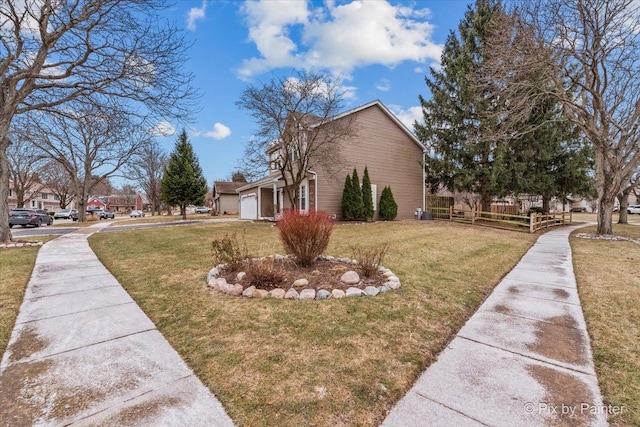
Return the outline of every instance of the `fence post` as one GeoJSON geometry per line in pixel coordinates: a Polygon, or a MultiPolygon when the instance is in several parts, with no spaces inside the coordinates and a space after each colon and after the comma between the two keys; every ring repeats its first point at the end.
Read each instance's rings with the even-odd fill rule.
{"type": "Polygon", "coordinates": [[[473,226],[475,223],[475,208],[473,205],[471,208],[471,222],[473,226]]]}
{"type": "Polygon", "coordinates": [[[530,229],[530,233],[533,233],[534,231],[534,221],[535,213],[531,212],[530,215],[529,219],[530,225],[529,223],[530,229]]]}
{"type": "Polygon", "coordinates": [[[453,218],[453,206],[449,206],[449,221],[452,222],[453,218]]]}

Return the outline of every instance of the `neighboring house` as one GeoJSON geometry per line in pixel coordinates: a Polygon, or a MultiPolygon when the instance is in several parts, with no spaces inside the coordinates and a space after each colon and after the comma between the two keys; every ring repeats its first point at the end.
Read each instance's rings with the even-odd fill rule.
{"type": "MultiPolygon", "coordinates": [[[[372,185],[376,219],[380,196],[384,187],[390,186],[395,200],[398,205],[398,219],[413,219],[417,208],[424,208],[425,189],[423,164],[425,148],[415,136],[380,101],[376,100],[336,116],[333,120],[339,120],[348,116],[353,118],[354,127],[357,131],[356,136],[344,139],[339,153],[342,160],[342,170],[338,173],[330,174],[323,170],[311,167],[299,189],[299,209],[303,211],[323,210],[340,219],[342,196],[346,175],[351,174],[355,166],[361,181],[365,166],[367,166],[372,185]]],[[[271,170],[268,176],[258,181],[241,186],[238,190],[240,198],[240,219],[272,219],[291,206],[284,190],[284,183],[279,171],[271,170]]],[[[322,124],[316,130],[322,132],[322,124]]]]}
{"type": "MultiPolygon", "coordinates": [[[[28,191],[29,200],[25,203],[25,208],[33,208],[45,210],[49,212],[53,212],[60,209],[60,199],[57,194],[54,194],[52,190],[44,186],[39,185],[31,191],[28,191]]],[[[11,181],[9,184],[8,203],[9,209],[17,208],[17,198],[11,181]]],[[[75,203],[72,201],[68,208],[70,209],[74,208],[75,203]]]]}
{"type": "Polygon", "coordinates": [[[86,210],[107,209],[108,207],[108,203],[106,197],[89,196],[86,206],[86,210]]]}
{"type": "Polygon", "coordinates": [[[108,209],[114,212],[123,212],[128,213],[134,210],[142,210],[144,206],[143,199],[141,195],[137,194],[133,194],[129,195],[111,195],[106,197],[107,201],[108,209]]]}
{"type": "Polygon", "coordinates": [[[133,210],[142,210],[144,206],[142,195],[137,194],[130,195],[121,195],[99,196],[90,196],[87,203],[87,210],[102,209],[107,209],[114,212],[122,212],[127,213],[133,210]]]}
{"type": "Polygon", "coordinates": [[[213,185],[213,193],[212,191],[214,207],[216,214],[239,214],[239,198],[237,190],[241,187],[245,186],[248,183],[236,182],[215,181],[213,185]]]}

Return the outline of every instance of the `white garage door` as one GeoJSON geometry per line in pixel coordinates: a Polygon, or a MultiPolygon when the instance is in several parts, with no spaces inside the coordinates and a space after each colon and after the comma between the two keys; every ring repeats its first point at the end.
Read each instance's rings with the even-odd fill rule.
{"type": "Polygon", "coordinates": [[[257,219],[257,198],[255,194],[248,194],[250,195],[245,195],[241,197],[240,215],[240,219],[253,220],[257,219]]]}

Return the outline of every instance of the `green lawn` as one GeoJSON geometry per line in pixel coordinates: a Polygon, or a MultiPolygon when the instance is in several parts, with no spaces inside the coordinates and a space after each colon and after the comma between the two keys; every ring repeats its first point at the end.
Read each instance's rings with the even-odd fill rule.
{"type": "MultiPolygon", "coordinates": [[[[579,239],[574,236],[571,240],[577,283],[584,313],[590,335],[596,370],[605,404],[624,408],[621,414],[610,418],[611,424],[617,426],[640,426],[640,245],[632,242],[579,239]]],[[[640,239],[640,225],[614,225],[614,234],[640,239]]],[[[595,227],[577,230],[574,234],[595,232],[595,227]]],[[[638,216],[629,217],[630,221],[638,216]]]]}
{"type": "Polygon", "coordinates": [[[509,271],[536,239],[536,235],[439,222],[396,222],[388,223],[337,225],[328,252],[336,256],[351,256],[350,246],[356,244],[368,246],[388,242],[389,250],[385,264],[401,277],[403,288],[372,298],[319,301],[259,300],[233,297],[209,291],[204,284],[205,275],[212,266],[210,245],[213,239],[232,232],[244,233],[249,248],[255,256],[283,253],[275,229],[269,224],[228,223],[164,229],[95,234],[90,239],[91,246],[204,383],[214,391],[236,423],[245,426],[374,426],[381,422],[392,405],[405,394],[420,373],[430,364],[505,273],[509,271]]]}

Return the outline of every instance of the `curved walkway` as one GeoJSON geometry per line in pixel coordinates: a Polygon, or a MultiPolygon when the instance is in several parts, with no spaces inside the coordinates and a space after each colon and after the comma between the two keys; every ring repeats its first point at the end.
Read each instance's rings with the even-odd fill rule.
{"type": "Polygon", "coordinates": [[[432,426],[607,426],[606,414],[595,374],[590,345],[576,285],[568,236],[577,226],[554,230],[542,235],[511,272],[505,277],[438,358],[419,378],[407,395],[401,399],[382,424],[386,427],[432,426]]]}
{"type": "Polygon", "coordinates": [[[234,426],[217,399],[198,379],[118,282],[99,261],[88,245],[87,236],[111,223],[99,223],[47,242],[40,250],[8,347],[0,364],[0,426],[121,425],[152,426],[234,426]]]}

